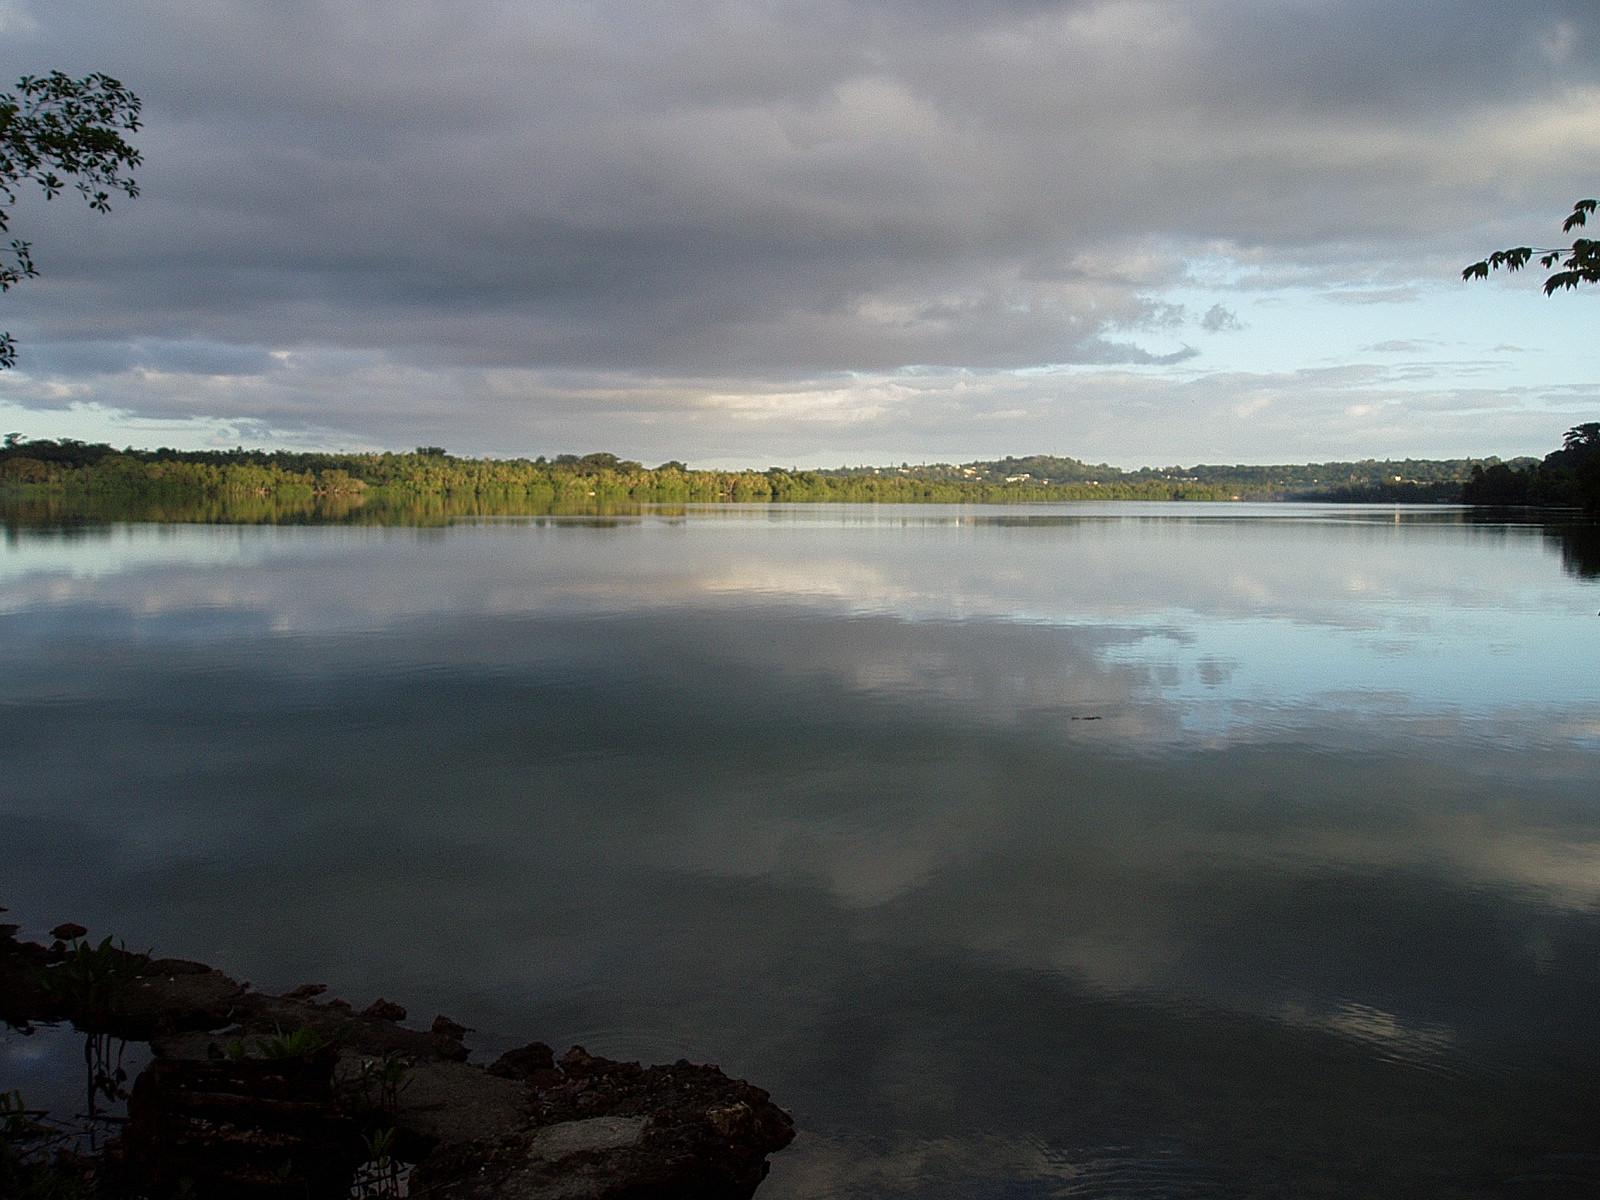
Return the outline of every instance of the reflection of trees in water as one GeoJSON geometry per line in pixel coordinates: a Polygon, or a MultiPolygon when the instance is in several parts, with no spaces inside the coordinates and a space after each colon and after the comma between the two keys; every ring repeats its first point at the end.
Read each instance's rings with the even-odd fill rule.
{"type": "Polygon", "coordinates": [[[1537,527],[1547,543],[1554,543],[1560,552],[1563,568],[1571,575],[1584,580],[1600,579],[1600,523],[1575,517],[1562,519],[1515,510],[1469,510],[1464,515],[1467,524],[1474,526],[1482,533],[1502,533],[1512,527],[1537,527]]]}
{"type": "MultiPolygon", "coordinates": [[[[644,503],[576,503],[500,496],[368,495],[340,494],[282,498],[271,496],[215,496],[165,501],[96,496],[49,496],[0,499],[0,529],[9,543],[29,533],[78,538],[108,537],[114,524],[133,522],[205,524],[442,526],[457,520],[493,517],[586,516],[606,521],[647,511],[644,503]]],[[[648,505],[654,515],[682,515],[684,506],[648,505]]]]}
{"type": "MultiPolygon", "coordinates": [[[[116,524],[131,522],[197,524],[444,526],[463,519],[561,517],[568,523],[586,516],[595,527],[614,525],[647,512],[655,516],[684,516],[688,505],[634,501],[577,503],[492,494],[450,495],[387,494],[371,491],[364,494],[210,497],[159,501],[97,495],[18,497],[0,498],[0,536],[12,544],[29,535],[79,539],[108,538],[116,524]]],[[[1573,518],[1555,519],[1523,510],[1453,509],[1406,513],[1408,523],[1467,524],[1480,534],[1504,536],[1510,527],[1539,527],[1544,537],[1559,544],[1564,569],[1581,579],[1600,579],[1600,523],[1573,518]]],[[[991,516],[971,515],[960,518],[963,524],[1033,527],[1082,524],[1087,518],[1079,514],[1002,514],[991,516]]],[[[1181,519],[1169,511],[1156,520],[1181,519]]]]}
{"type": "Polygon", "coordinates": [[[1600,579],[1600,524],[1592,522],[1574,522],[1555,525],[1545,525],[1544,537],[1558,542],[1564,569],[1579,578],[1589,580],[1600,579]]]}

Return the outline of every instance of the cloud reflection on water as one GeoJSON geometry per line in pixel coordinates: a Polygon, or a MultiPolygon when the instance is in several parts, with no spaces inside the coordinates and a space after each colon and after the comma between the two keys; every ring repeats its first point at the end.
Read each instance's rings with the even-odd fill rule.
{"type": "Polygon", "coordinates": [[[884,1195],[985,1169],[1057,1183],[1123,1132],[1257,1166],[1260,1096],[1295,1092],[1278,1133],[1300,1144],[1331,1122],[1350,1157],[1393,1132],[1408,1087],[1428,1091],[1430,1155],[1504,1119],[1497,1074],[1600,1049],[1588,1028],[1600,935],[1600,832],[1591,809],[1596,709],[1591,660],[1540,640],[1589,594],[1560,575],[1538,538],[1480,541],[1470,532],[1289,522],[1259,539],[1228,523],[968,527],[899,524],[882,514],[851,527],[825,521],[492,525],[443,532],[279,530],[229,561],[196,529],[200,550],[102,571],[8,570],[0,587],[0,758],[11,830],[0,857],[10,907],[224,963],[272,987],[325,978],[361,999],[382,989],[488,1030],[529,1030],[647,1056],[712,1058],[775,1089],[818,1137],[775,1196],[802,1196],[811,1184],[884,1195]],[[1389,1062],[1463,1067],[1476,1083],[1385,1081],[1389,1062]],[[1485,628],[1521,647],[1510,669],[1467,686],[1494,651],[1476,640],[1485,628]],[[1328,1043],[1366,1049],[1333,1068],[1328,1043]]]}

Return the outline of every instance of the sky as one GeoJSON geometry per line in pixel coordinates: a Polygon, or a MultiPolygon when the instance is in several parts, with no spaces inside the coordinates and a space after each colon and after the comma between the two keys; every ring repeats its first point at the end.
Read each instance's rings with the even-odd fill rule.
{"type": "Polygon", "coordinates": [[[1577,199],[1600,194],[1600,3],[1590,0],[408,0],[0,0],[0,80],[53,70],[114,75],[143,99],[141,193],[106,214],[21,192],[11,230],[31,242],[41,275],[0,297],[0,322],[21,344],[16,369],[0,375],[0,432],[150,446],[405,450],[420,444],[491,457],[596,452],[709,467],[959,461],[1046,452],[1121,466],[1546,454],[1571,424],[1600,419],[1600,289],[1544,297],[1537,270],[1463,284],[1461,267],[1505,245],[1562,245],[1560,223],[1577,199]]]}

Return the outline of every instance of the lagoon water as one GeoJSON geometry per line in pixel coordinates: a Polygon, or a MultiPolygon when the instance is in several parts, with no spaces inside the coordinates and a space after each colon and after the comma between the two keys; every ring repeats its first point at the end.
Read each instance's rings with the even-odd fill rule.
{"type": "MultiPolygon", "coordinates": [[[[712,1061],[771,1090],[802,1130],[759,1193],[763,1198],[1587,1196],[1600,1166],[1600,566],[1592,528],[1477,522],[1450,508],[1130,504],[1016,506],[731,506],[466,521],[437,527],[160,525],[12,526],[0,552],[0,896],[31,934],[68,919],[162,953],[210,961],[268,991],[321,981],[360,1005],[380,995],[472,1025],[483,1054],[533,1037],[614,1057],[712,1061]]],[[[50,1089],[47,1056],[13,1033],[0,1042],[0,1087],[50,1089]]]]}

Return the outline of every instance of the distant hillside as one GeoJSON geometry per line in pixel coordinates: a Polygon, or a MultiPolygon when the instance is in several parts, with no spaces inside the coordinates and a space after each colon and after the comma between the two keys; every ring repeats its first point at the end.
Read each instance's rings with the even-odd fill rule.
{"type": "Polygon", "coordinates": [[[1174,500],[1301,499],[1398,502],[1446,502],[1459,500],[1463,482],[1489,468],[1520,469],[1536,463],[1533,459],[1371,460],[1282,466],[1206,465],[1122,469],[1065,457],[1038,455],[983,461],[824,470],[700,471],[674,460],[653,468],[606,453],[527,459],[474,459],[452,456],[440,447],[419,447],[414,453],[308,453],[243,449],[200,451],[122,449],[66,439],[25,441],[13,434],[0,445],[0,494],[37,496],[64,494],[169,501],[270,498],[276,503],[366,505],[427,496],[515,503],[786,501],[971,502],[1106,499],[1174,500]]]}
{"type": "MultiPolygon", "coordinates": [[[[934,481],[967,481],[1009,485],[1102,485],[1181,484],[1229,490],[1251,499],[1300,499],[1453,501],[1474,470],[1483,470],[1501,463],[1499,458],[1430,460],[1405,459],[1275,465],[1210,465],[1146,467],[1131,471],[1067,457],[1036,455],[997,460],[880,467],[841,468],[827,473],[842,476],[893,476],[934,481]]],[[[1530,458],[1517,458],[1504,465],[1514,469],[1537,462],[1530,458]]]]}

